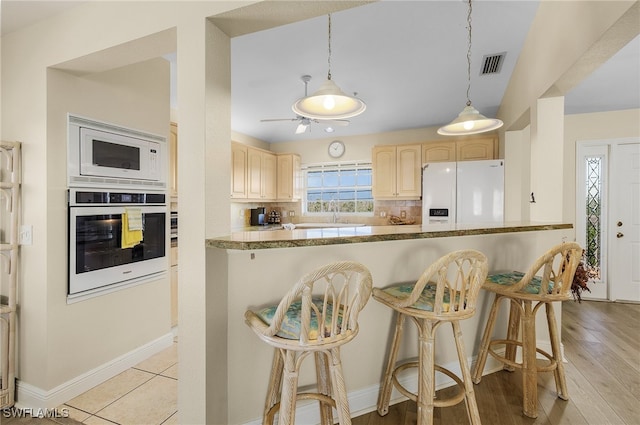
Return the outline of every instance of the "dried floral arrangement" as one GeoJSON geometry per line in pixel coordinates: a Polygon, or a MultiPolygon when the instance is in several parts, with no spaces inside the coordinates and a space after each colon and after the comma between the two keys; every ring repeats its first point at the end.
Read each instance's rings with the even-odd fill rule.
{"type": "Polygon", "coordinates": [[[585,249],[582,252],[582,259],[578,265],[572,282],[571,289],[574,299],[580,303],[582,301],[581,294],[584,290],[591,292],[587,285],[590,278],[589,273],[585,265],[585,249]]]}

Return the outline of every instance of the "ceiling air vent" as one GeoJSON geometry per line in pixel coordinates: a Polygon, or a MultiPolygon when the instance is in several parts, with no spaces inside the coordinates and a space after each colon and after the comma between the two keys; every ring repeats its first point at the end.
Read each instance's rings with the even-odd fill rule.
{"type": "Polygon", "coordinates": [[[506,52],[496,54],[488,55],[483,56],[482,68],[480,74],[481,75],[496,74],[500,72],[504,59],[506,52]]]}

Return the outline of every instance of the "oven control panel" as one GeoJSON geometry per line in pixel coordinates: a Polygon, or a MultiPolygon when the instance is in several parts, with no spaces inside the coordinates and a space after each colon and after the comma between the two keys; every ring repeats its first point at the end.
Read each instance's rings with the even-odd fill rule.
{"type": "Polygon", "coordinates": [[[74,190],[70,192],[70,203],[73,205],[82,205],[125,204],[165,204],[165,193],[143,193],[121,192],[84,191],[74,190]]]}

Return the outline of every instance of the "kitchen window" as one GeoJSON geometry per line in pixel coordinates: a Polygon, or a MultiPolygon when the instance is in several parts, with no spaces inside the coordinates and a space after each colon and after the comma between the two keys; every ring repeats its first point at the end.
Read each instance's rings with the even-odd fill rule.
{"type": "Polygon", "coordinates": [[[348,163],[330,163],[306,165],[301,168],[304,174],[304,190],[303,213],[311,215],[324,215],[338,213],[342,215],[346,214],[361,215],[372,215],[373,211],[372,180],[372,166],[370,162],[356,163],[350,162],[348,163]]]}

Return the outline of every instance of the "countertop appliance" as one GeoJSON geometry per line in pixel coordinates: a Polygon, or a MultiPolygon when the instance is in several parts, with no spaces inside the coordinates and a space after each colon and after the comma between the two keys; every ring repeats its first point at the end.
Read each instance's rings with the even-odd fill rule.
{"type": "Polygon", "coordinates": [[[480,161],[443,162],[426,163],[423,167],[423,181],[422,185],[423,193],[422,220],[423,224],[438,223],[498,223],[504,221],[504,160],[482,160],[480,161]]]}
{"type": "Polygon", "coordinates": [[[258,208],[253,208],[249,211],[251,211],[250,224],[251,226],[266,225],[267,223],[265,217],[266,212],[265,214],[266,208],[264,207],[256,207],[258,208]]]}

